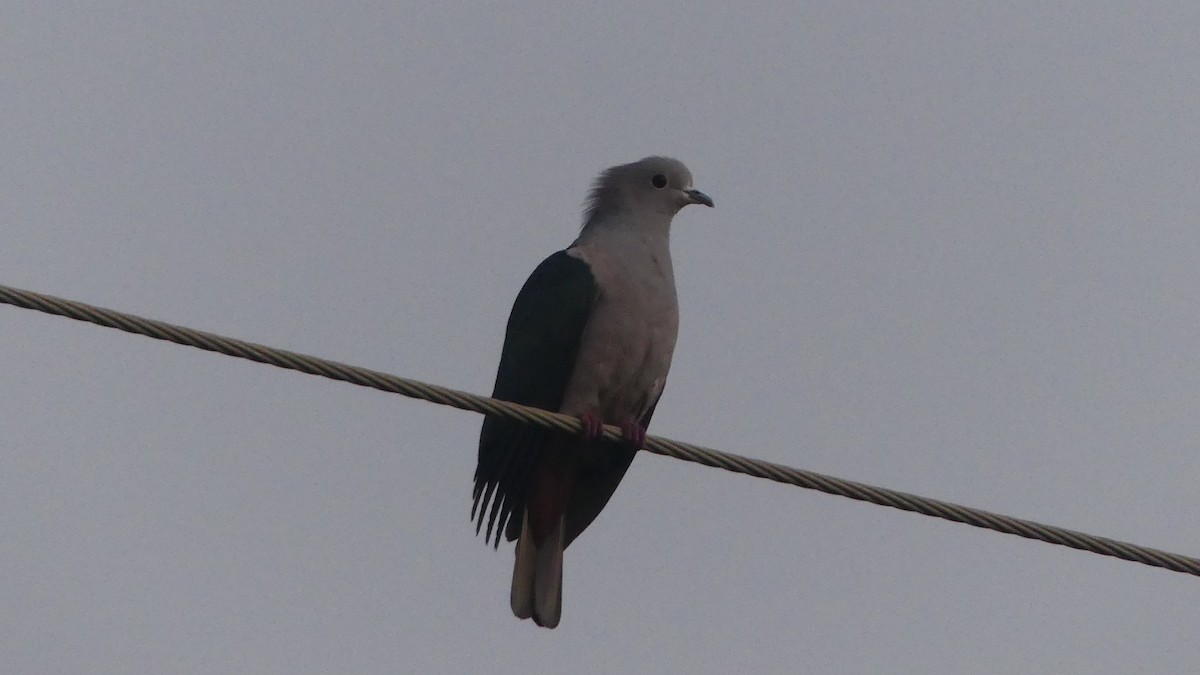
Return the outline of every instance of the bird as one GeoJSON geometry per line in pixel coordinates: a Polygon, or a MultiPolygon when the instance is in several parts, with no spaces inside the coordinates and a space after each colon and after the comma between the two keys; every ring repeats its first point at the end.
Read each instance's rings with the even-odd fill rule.
{"type": "Polygon", "coordinates": [[[681,161],[669,157],[653,156],[607,169],[598,176],[586,200],[581,231],[570,246],[545,258],[520,289],[509,317],[492,397],[578,417],[582,431],[574,433],[539,428],[494,416],[485,416],[480,435],[471,514],[477,537],[486,522],[485,541],[498,547],[502,536],[516,543],[510,602],[514,615],[554,629],[561,619],[563,552],[602,511],[641,447],[666,381],[678,334],[678,306],[669,242],[672,219],[686,205],[714,206],[711,198],[694,187],[692,174],[681,161]],[[604,424],[621,427],[621,442],[602,439],[604,424]]]}

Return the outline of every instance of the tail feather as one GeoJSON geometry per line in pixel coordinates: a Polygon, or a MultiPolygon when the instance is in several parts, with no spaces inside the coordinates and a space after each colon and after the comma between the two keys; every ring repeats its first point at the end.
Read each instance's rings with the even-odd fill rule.
{"type": "Polygon", "coordinates": [[[536,553],[529,527],[527,514],[524,514],[522,530],[516,544],[515,553],[515,559],[510,599],[512,610],[519,619],[527,619],[533,617],[534,597],[534,582],[536,558],[536,553]]]}
{"type": "Polygon", "coordinates": [[[516,548],[511,595],[511,606],[515,615],[520,619],[532,618],[537,625],[553,629],[558,625],[561,615],[563,559],[563,550],[565,539],[565,518],[560,517],[556,526],[542,542],[535,543],[526,514],[516,548]]]}

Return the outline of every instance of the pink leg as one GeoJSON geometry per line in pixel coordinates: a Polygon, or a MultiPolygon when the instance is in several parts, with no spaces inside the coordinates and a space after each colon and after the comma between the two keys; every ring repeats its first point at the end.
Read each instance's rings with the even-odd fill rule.
{"type": "Polygon", "coordinates": [[[599,438],[603,432],[603,422],[597,414],[589,412],[578,416],[582,426],[581,434],[585,441],[593,441],[599,438]]]}
{"type": "Polygon", "coordinates": [[[623,439],[629,444],[635,448],[640,450],[645,445],[646,437],[646,428],[637,421],[633,420],[626,420],[621,425],[623,439]]]}

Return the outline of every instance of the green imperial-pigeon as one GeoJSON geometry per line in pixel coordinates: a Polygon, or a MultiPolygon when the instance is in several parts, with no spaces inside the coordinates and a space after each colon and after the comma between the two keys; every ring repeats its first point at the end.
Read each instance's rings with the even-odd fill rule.
{"type": "Polygon", "coordinates": [[[485,541],[517,540],[510,603],[515,616],[552,629],[561,619],[563,550],[593,521],[606,504],[645,441],[646,428],[665,385],[677,336],[678,309],[669,244],[670,223],[677,212],[688,204],[714,205],[710,198],[693,187],[690,171],[677,159],[650,157],[611,168],[600,174],[588,198],[581,233],[569,247],[546,258],[529,277],[517,297],[508,322],[493,397],[579,417],[583,427],[581,435],[548,430],[497,417],[487,416],[482,425],[474,484],[472,517],[478,533],[487,521],[485,541]],[[600,438],[604,423],[621,427],[623,443],[610,442],[600,438]]]}

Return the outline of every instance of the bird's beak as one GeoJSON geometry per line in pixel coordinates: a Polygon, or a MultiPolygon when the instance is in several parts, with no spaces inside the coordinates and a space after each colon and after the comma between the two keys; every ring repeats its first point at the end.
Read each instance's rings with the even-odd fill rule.
{"type": "Polygon", "coordinates": [[[689,202],[693,204],[702,204],[710,207],[714,206],[712,199],[701,191],[694,189],[688,189],[686,192],[689,202]]]}

